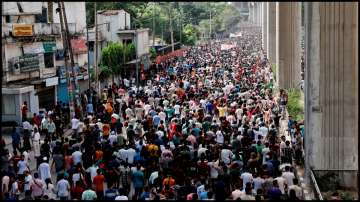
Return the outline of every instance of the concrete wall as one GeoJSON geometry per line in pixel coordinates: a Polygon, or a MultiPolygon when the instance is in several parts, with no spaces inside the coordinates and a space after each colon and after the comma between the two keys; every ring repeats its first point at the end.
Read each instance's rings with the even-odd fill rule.
{"type": "Polygon", "coordinates": [[[306,169],[333,171],[339,173],[341,180],[341,185],[356,188],[358,184],[357,176],[358,168],[358,19],[358,3],[318,3],[307,3],[305,9],[305,18],[308,23],[306,29],[306,36],[305,101],[305,117],[306,133],[305,137],[306,155],[306,169]]]}
{"type": "MultiPolygon", "coordinates": [[[[75,23],[76,25],[76,32],[81,32],[86,33],[86,11],[85,2],[64,2],[66,15],[68,24],[69,23],[75,23]]],[[[58,7],[58,3],[56,2],[54,3],[53,4],[53,17],[54,23],[60,23],[59,17],[59,13],[55,12],[58,7]]]]}
{"type": "Polygon", "coordinates": [[[277,2],[276,5],[276,64],[277,74],[276,76],[279,88],[289,89],[292,88],[298,88],[301,80],[301,56],[300,58],[301,50],[300,41],[301,21],[300,2],[277,2]]]}

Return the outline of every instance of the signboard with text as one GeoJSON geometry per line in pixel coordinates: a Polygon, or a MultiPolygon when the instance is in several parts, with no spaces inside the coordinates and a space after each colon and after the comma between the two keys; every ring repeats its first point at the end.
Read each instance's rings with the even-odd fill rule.
{"type": "Polygon", "coordinates": [[[15,37],[29,36],[33,36],[33,25],[29,24],[13,24],[12,35],[15,37]]]}
{"type": "Polygon", "coordinates": [[[22,72],[28,72],[38,70],[40,67],[40,62],[39,55],[37,54],[27,54],[27,55],[16,57],[11,59],[11,61],[9,61],[9,65],[14,69],[19,69],[21,73],[22,72]]]}

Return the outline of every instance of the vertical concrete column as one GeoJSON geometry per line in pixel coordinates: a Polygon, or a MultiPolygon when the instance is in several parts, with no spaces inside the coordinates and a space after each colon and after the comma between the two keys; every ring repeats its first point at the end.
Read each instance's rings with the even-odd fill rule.
{"type": "Polygon", "coordinates": [[[267,17],[267,31],[266,29],[267,35],[267,42],[266,49],[267,55],[271,65],[275,65],[276,59],[276,3],[274,2],[266,2],[267,6],[267,13],[266,11],[267,17]]]}
{"type": "Polygon", "coordinates": [[[267,19],[268,15],[267,17],[267,8],[268,2],[263,2],[262,5],[262,44],[263,48],[266,52],[266,53],[268,57],[267,48],[267,36],[268,38],[267,31],[267,25],[268,27],[267,19]]]}
{"type": "Polygon", "coordinates": [[[276,42],[277,40],[276,49],[276,63],[278,87],[286,89],[293,88],[299,88],[301,79],[301,47],[300,42],[301,32],[301,10],[299,2],[277,2],[276,5],[276,42]]]}
{"type": "Polygon", "coordinates": [[[358,166],[358,48],[358,2],[319,2],[313,3],[307,2],[305,5],[306,31],[306,36],[305,101],[305,129],[306,169],[308,177],[309,169],[335,172],[339,175],[340,183],[341,186],[358,189],[358,182],[357,178],[358,166]]]}
{"type": "Polygon", "coordinates": [[[260,26],[261,24],[261,3],[257,3],[257,8],[256,6],[257,10],[257,25],[260,26]]]}

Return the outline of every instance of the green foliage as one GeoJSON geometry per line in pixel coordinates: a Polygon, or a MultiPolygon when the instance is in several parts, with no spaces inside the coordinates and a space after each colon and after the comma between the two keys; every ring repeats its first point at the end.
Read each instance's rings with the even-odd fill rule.
{"type": "Polygon", "coordinates": [[[290,89],[288,92],[288,99],[287,108],[289,115],[290,115],[295,118],[294,119],[298,121],[303,120],[304,116],[304,109],[301,105],[300,103],[301,93],[299,89],[290,89]]]}
{"type": "Polygon", "coordinates": [[[197,38],[197,37],[199,34],[199,32],[196,27],[190,24],[187,25],[186,25],[183,31],[184,41],[183,39],[184,43],[184,44],[189,45],[195,45],[197,38]]]}
{"type": "MultiPolygon", "coordinates": [[[[209,34],[209,26],[210,10],[212,15],[212,33],[214,34],[220,32],[228,31],[235,26],[240,19],[240,14],[236,8],[224,2],[142,2],[97,2],[97,10],[116,9],[123,9],[130,13],[132,25],[138,28],[150,28],[150,35],[154,33],[156,37],[163,37],[166,42],[170,44],[170,19],[172,19],[174,43],[175,42],[181,41],[188,45],[195,44],[197,40],[202,33],[209,34]],[[184,34],[189,33],[188,29],[192,29],[191,34],[184,34]]],[[[94,2],[86,2],[87,22],[88,25],[94,25],[94,2]]]]}
{"type": "Polygon", "coordinates": [[[120,67],[124,62],[124,46],[120,43],[110,43],[107,47],[103,48],[102,51],[101,63],[102,65],[110,68],[114,74],[118,74],[120,71],[120,67]]]}
{"type": "Polygon", "coordinates": [[[155,59],[157,55],[155,48],[151,47],[153,48],[150,48],[150,57],[151,59],[155,59]]]}
{"type": "Polygon", "coordinates": [[[100,68],[99,79],[102,81],[111,76],[112,74],[113,76],[113,72],[111,68],[107,66],[103,65],[100,65],[100,68]]]}

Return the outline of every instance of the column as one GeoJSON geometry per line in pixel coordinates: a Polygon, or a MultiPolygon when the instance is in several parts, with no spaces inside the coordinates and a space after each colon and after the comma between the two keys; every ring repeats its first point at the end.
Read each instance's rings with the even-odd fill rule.
{"type": "Polygon", "coordinates": [[[305,66],[305,122],[306,174],[308,182],[309,180],[309,169],[311,168],[320,175],[324,174],[329,170],[338,174],[340,181],[340,186],[351,188],[358,188],[358,180],[357,176],[358,168],[358,2],[350,2],[346,3],[342,2],[319,2],[313,3],[307,2],[305,6],[306,37],[305,48],[306,57],[305,66]]]}
{"type": "Polygon", "coordinates": [[[254,25],[257,25],[258,19],[258,14],[257,3],[255,3],[253,8],[254,12],[254,17],[253,15],[254,19],[254,25]]]}
{"type": "Polygon", "coordinates": [[[300,87],[301,75],[301,56],[300,58],[301,50],[300,42],[301,20],[301,10],[299,2],[277,2],[276,5],[276,42],[276,67],[277,73],[276,77],[278,86],[283,89],[298,88],[300,87]]]}
{"type": "Polygon", "coordinates": [[[267,6],[267,13],[266,11],[267,17],[267,43],[266,50],[269,61],[271,65],[275,66],[276,58],[276,3],[274,2],[266,2],[267,6]]]}
{"type": "MultiPolygon", "coordinates": [[[[267,8],[268,2],[263,2],[262,5],[262,46],[265,51],[267,51],[267,27],[268,26],[267,19],[267,8]]],[[[266,52],[267,56],[269,54],[266,52]]]]}
{"type": "Polygon", "coordinates": [[[249,22],[252,23],[253,23],[254,19],[253,17],[254,13],[253,5],[252,7],[250,3],[249,5],[249,22]]]}

